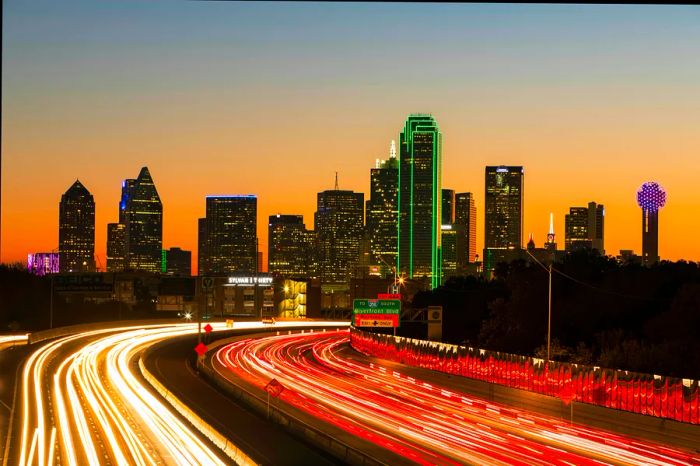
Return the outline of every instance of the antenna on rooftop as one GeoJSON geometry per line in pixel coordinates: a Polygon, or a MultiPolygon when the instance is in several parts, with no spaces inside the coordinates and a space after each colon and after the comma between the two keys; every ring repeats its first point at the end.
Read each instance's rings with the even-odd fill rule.
{"type": "Polygon", "coordinates": [[[339,190],[338,179],[338,172],[335,172],[335,188],[334,188],[336,191],[339,190]]]}

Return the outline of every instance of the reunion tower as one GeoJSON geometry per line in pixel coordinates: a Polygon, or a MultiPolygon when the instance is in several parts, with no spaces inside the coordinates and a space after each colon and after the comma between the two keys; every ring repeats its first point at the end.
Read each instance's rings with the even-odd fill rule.
{"type": "Polygon", "coordinates": [[[666,204],[666,192],[657,182],[646,182],[641,186],[637,192],[637,203],[641,207],[643,216],[642,225],[642,260],[644,265],[651,265],[659,261],[658,248],[658,212],[666,204]]]}

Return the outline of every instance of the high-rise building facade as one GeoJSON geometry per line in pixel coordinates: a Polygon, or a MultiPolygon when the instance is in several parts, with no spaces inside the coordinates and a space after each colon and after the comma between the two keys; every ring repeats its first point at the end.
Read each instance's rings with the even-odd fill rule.
{"type": "Polygon", "coordinates": [[[466,244],[466,236],[464,233],[464,226],[457,224],[446,224],[441,226],[441,233],[442,237],[441,241],[442,267],[443,267],[442,276],[444,281],[451,276],[462,275],[465,273],[464,263],[466,244]]]}
{"type": "Polygon", "coordinates": [[[191,276],[191,251],[183,250],[178,247],[172,247],[168,250],[165,250],[165,274],[183,277],[187,277],[191,276]]]}
{"type": "Polygon", "coordinates": [[[313,246],[310,242],[311,237],[306,229],[302,215],[284,215],[278,214],[269,216],[268,229],[268,272],[285,278],[295,278],[308,279],[313,262],[313,246]]]}
{"type": "Polygon", "coordinates": [[[381,275],[386,276],[393,273],[397,257],[398,221],[398,160],[396,156],[396,150],[395,141],[392,141],[389,158],[381,161],[377,159],[375,168],[371,169],[370,176],[370,197],[366,204],[366,230],[369,238],[371,261],[380,265],[381,275]]]}
{"type": "Polygon", "coordinates": [[[107,226],[107,272],[120,272],[126,270],[127,239],[126,234],[126,225],[122,223],[109,223],[107,226]]]}
{"type": "Polygon", "coordinates": [[[570,207],[569,212],[565,217],[565,251],[570,252],[582,249],[594,249],[604,255],[604,206],[593,202],[589,202],[588,207],[570,207]]]}
{"type": "Polygon", "coordinates": [[[230,195],[226,196],[206,196],[206,217],[204,229],[200,222],[200,235],[204,231],[205,239],[200,238],[200,249],[204,249],[204,258],[198,262],[205,268],[199,271],[199,275],[214,274],[229,274],[233,273],[252,274],[256,272],[258,259],[257,254],[257,199],[255,195],[230,195]]]}
{"type": "Polygon", "coordinates": [[[207,236],[207,232],[206,228],[207,222],[206,218],[198,218],[198,247],[197,251],[198,255],[197,263],[198,267],[198,275],[203,275],[209,270],[209,266],[207,262],[207,252],[206,248],[207,236]]]}
{"type": "Polygon", "coordinates": [[[518,256],[522,248],[523,224],[523,203],[524,171],[522,166],[487,166],[485,172],[485,227],[483,264],[486,271],[493,271],[497,263],[503,261],[509,261],[518,256]]]}
{"type": "Polygon", "coordinates": [[[407,119],[400,136],[399,183],[399,211],[398,250],[397,270],[409,278],[428,277],[432,289],[441,284],[442,261],[441,256],[442,187],[441,183],[442,147],[442,136],[435,120],[431,115],[411,114],[407,119]]]}
{"type": "Polygon", "coordinates": [[[441,207],[442,215],[442,223],[443,225],[455,223],[455,191],[450,189],[442,189],[442,203],[441,207]]]}
{"type": "Polygon", "coordinates": [[[465,257],[461,260],[465,263],[474,263],[476,260],[476,235],[477,231],[476,222],[476,207],[473,194],[469,192],[457,193],[455,196],[455,219],[454,223],[462,226],[463,234],[465,235],[464,248],[465,257]]]}
{"type": "Polygon", "coordinates": [[[59,266],[61,273],[95,271],[94,251],[95,247],[95,205],[93,196],[80,181],[76,180],[66,192],[62,195],[59,206],[59,266]]]}
{"type": "Polygon", "coordinates": [[[314,227],[316,235],[319,274],[322,283],[329,284],[348,284],[355,266],[359,259],[360,249],[360,244],[363,234],[363,220],[364,194],[346,190],[335,189],[317,193],[317,210],[314,217],[314,227]]]}
{"type": "Polygon", "coordinates": [[[120,204],[120,223],[125,224],[126,234],[126,269],[158,273],[162,272],[162,220],[163,214],[161,201],[150,173],[147,167],[143,167],[136,179],[125,180],[122,187],[122,198],[120,204]]]}

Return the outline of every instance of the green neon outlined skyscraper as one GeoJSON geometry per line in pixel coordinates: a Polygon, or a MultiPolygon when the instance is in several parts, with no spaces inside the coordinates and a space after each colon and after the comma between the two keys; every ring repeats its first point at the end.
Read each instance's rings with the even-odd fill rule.
{"type": "Polygon", "coordinates": [[[441,182],[442,146],[442,135],[434,118],[427,114],[411,114],[407,119],[403,130],[400,135],[399,186],[399,221],[397,270],[409,278],[430,277],[431,289],[441,285],[441,222],[442,186],[441,182]]]}

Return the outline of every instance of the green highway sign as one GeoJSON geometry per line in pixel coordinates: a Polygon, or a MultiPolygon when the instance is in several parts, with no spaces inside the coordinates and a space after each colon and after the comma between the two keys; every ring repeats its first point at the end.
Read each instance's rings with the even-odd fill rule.
{"type": "Polygon", "coordinates": [[[355,299],[353,302],[353,314],[400,314],[401,308],[401,301],[394,299],[387,300],[383,299],[355,299]]]}

